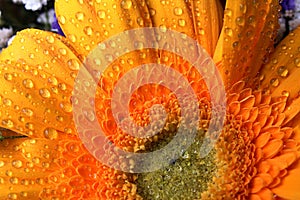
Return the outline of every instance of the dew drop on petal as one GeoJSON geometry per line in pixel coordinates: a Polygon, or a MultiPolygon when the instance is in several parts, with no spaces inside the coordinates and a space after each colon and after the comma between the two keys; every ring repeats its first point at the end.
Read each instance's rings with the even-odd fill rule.
{"type": "Polygon", "coordinates": [[[68,102],[62,102],[60,103],[60,107],[61,107],[63,111],[68,113],[72,112],[72,105],[68,102]]]}
{"type": "Polygon", "coordinates": [[[237,17],[236,20],[236,24],[240,26],[243,26],[245,21],[243,17],[237,17]]]}
{"type": "Polygon", "coordinates": [[[8,197],[8,199],[16,200],[18,198],[17,194],[13,193],[9,193],[7,197],[8,197]]]}
{"type": "Polygon", "coordinates": [[[53,44],[55,42],[55,38],[51,35],[47,36],[46,35],[46,39],[48,43],[53,44]]]}
{"type": "Polygon", "coordinates": [[[6,73],[5,72],[4,77],[7,81],[11,81],[13,77],[12,74],[8,73],[6,73]]]}
{"type": "Polygon", "coordinates": [[[12,177],[13,173],[12,171],[8,170],[7,170],[5,174],[10,177],[12,177]]]}
{"type": "Polygon", "coordinates": [[[67,54],[67,50],[63,48],[60,48],[59,51],[62,55],[66,55],[67,54]]]}
{"type": "Polygon", "coordinates": [[[288,74],[288,70],[286,66],[280,66],[277,70],[278,75],[284,78],[287,77],[288,74]]]}
{"type": "Polygon", "coordinates": [[[14,177],[10,178],[11,185],[12,184],[18,184],[19,183],[19,179],[15,177],[14,177]]]}
{"type": "Polygon", "coordinates": [[[84,13],[80,12],[77,12],[75,15],[76,19],[80,21],[83,21],[85,16],[84,13]]]}
{"type": "Polygon", "coordinates": [[[34,84],[32,80],[30,79],[24,79],[22,83],[25,88],[30,89],[34,87],[34,84]]]}
{"type": "Polygon", "coordinates": [[[24,115],[25,113],[25,115],[30,117],[33,116],[33,110],[32,110],[29,108],[22,108],[22,110],[21,110],[24,115]]]}
{"type": "Polygon", "coordinates": [[[130,0],[122,0],[121,3],[121,7],[124,9],[130,9],[132,6],[132,1],[130,0]]]}
{"type": "Polygon", "coordinates": [[[49,90],[45,88],[43,88],[39,90],[39,94],[44,98],[50,98],[51,96],[51,94],[49,90]]]}
{"type": "Polygon", "coordinates": [[[0,168],[4,166],[5,165],[4,161],[0,161],[0,168]]]}
{"type": "Polygon", "coordinates": [[[183,10],[181,8],[177,7],[175,8],[174,9],[174,14],[178,16],[182,15],[183,14],[183,10]]]}
{"type": "Polygon", "coordinates": [[[184,27],[186,25],[186,21],[183,19],[179,19],[178,22],[179,26],[184,27]]]}
{"type": "Polygon", "coordinates": [[[63,91],[65,91],[67,88],[66,84],[62,83],[59,83],[58,86],[59,89],[63,91]]]}
{"type": "Polygon", "coordinates": [[[228,8],[227,7],[224,11],[224,15],[227,16],[231,17],[232,15],[232,10],[228,8]]]}
{"type": "Polygon", "coordinates": [[[77,40],[77,39],[75,35],[71,34],[69,35],[68,36],[69,40],[73,42],[74,44],[77,40]]]}
{"type": "Polygon", "coordinates": [[[44,131],[44,136],[47,138],[53,140],[51,139],[56,139],[58,137],[58,133],[55,129],[51,128],[46,128],[44,131]]]}
{"type": "Polygon", "coordinates": [[[8,99],[9,98],[4,98],[2,101],[5,106],[11,106],[12,104],[12,100],[8,99]]]}
{"type": "Polygon", "coordinates": [[[59,17],[58,15],[58,19],[61,24],[65,24],[66,22],[66,18],[64,16],[60,15],[59,17]]]}
{"type": "Polygon", "coordinates": [[[273,87],[277,87],[279,84],[279,79],[278,78],[274,78],[270,80],[270,83],[273,87]]]}
{"type": "Polygon", "coordinates": [[[106,14],[104,10],[101,10],[97,11],[97,16],[101,19],[105,19],[106,15],[106,14]]]}
{"type": "Polygon", "coordinates": [[[54,77],[49,77],[48,80],[49,83],[55,86],[59,83],[58,82],[56,78],[54,77]]]}
{"type": "Polygon", "coordinates": [[[297,66],[295,67],[300,67],[300,58],[296,58],[294,61],[294,64],[297,66]]]}
{"type": "Polygon", "coordinates": [[[226,35],[231,36],[233,35],[233,32],[231,28],[225,28],[225,31],[224,31],[226,35]]]}
{"type": "Polygon", "coordinates": [[[20,168],[24,165],[23,164],[21,160],[13,160],[12,162],[12,166],[16,168],[20,168]]]}
{"type": "Polygon", "coordinates": [[[282,90],[282,95],[288,97],[289,97],[290,93],[288,91],[284,90],[283,92],[282,90]]]}
{"type": "Polygon", "coordinates": [[[87,25],[84,29],[85,34],[89,36],[91,36],[93,34],[93,30],[92,27],[88,26],[87,25]]]}
{"type": "Polygon", "coordinates": [[[8,119],[4,119],[3,121],[2,119],[2,125],[3,125],[9,128],[13,128],[14,124],[12,120],[8,119]]]}
{"type": "Polygon", "coordinates": [[[27,197],[28,195],[28,193],[24,191],[22,191],[21,193],[20,191],[20,196],[23,197],[27,197]]]}
{"type": "Polygon", "coordinates": [[[72,70],[79,70],[80,66],[79,62],[75,59],[71,59],[67,61],[68,67],[72,70]]]}

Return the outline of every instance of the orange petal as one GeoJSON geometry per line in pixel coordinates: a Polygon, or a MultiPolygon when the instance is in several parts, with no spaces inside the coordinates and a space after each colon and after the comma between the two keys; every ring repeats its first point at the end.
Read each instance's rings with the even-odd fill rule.
{"type": "Polygon", "coordinates": [[[226,7],[224,13],[224,20],[223,27],[214,56],[214,60],[217,62],[222,60],[222,67],[221,71],[225,84],[227,87],[239,80],[243,79],[248,80],[252,77],[256,76],[257,72],[272,48],[274,40],[276,36],[276,30],[278,26],[278,15],[279,5],[277,0],[267,1],[260,0],[256,1],[234,0],[226,1],[226,7]]]}
{"type": "Polygon", "coordinates": [[[300,173],[300,162],[298,162],[298,163],[295,167],[295,168],[289,171],[287,176],[286,177],[282,179],[281,184],[272,189],[273,192],[280,197],[285,199],[292,200],[300,199],[299,181],[300,173]]]}
{"type": "Polygon", "coordinates": [[[188,1],[189,5],[192,15],[194,23],[194,27],[196,36],[199,43],[203,47],[204,47],[210,56],[213,56],[219,36],[222,27],[223,9],[221,4],[220,1],[213,0],[211,1],[200,0],[194,1],[195,0],[191,1],[188,1]]]}
{"type": "Polygon", "coordinates": [[[266,132],[261,134],[256,138],[255,142],[255,146],[260,147],[260,148],[267,144],[270,138],[270,135],[272,135],[268,132],[266,132]]]}
{"type": "Polygon", "coordinates": [[[264,158],[270,158],[277,154],[281,149],[283,145],[283,144],[282,140],[274,139],[272,140],[270,140],[263,148],[264,158]]]}
{"type": "Polygon", "coordinates": [[[282,95],[288,97],[287,107],[285,111],[287,118],[285,121],[285,123],[289,122],[292,118],[296,116],[300,110],[299,101],[299,84],[294,84],[298,82],[298,78],[300,73],[300,53],[299,49],[300,37],[300,28],[297,28],[291,33],[276,47],[275,51],[270,58],[270,61],[264,66],[260,72],[263,78],[260,87],[272,95],[272,97],[277,97],[282,95]]]}
{"type": "Polygon", "coordinates": [[[256,177],[252,179],[250,184],[251,192],[252,193],[256,193],[260,191],[264,186],[264,180],[260,177],[256,177]]]}
{"type": "Polygon", "coordinates": [[[66,36],[83,56],[87,55],[97,44],[114,35],[130,29],[152,25],[150,16],[155,14],[155,10],[149,10],[145,3],[137,0],[107,1],[104,2],[100,1],[75,1],[55,0],[55,8],[58,20],[61,27],[66,36]]]}
{"type": "MultiPolygon", "coordinates": [[[[22,148],[24,144],[34,145],[35,141],[24,138],[25,139],[7,139],[0,142],[0,150],[1,154],[0,163],[0,199],[39,199],[39,194],[42,190],[47,188],[49,186],[47,177],[57,168],[53,168],[49,166],[54,155],[49,154],[49,159],[47,159],[47,168],[43,167],[41,162],[39,167],[36,164],[35,154],[29,154],[22,152],[22,148]]],[[[42,148],[46,153],[55,152],[54,148],[50,148],[46,150],[43,146],[42,148]]],[[[56,143],[52,143],[48,140],[46,144],[51,147],[56,143]]]]}
{"type": "Polygon", "coordinates": [[[284,40],[282,40],[276,48],[274,53],[271,55],[270,60],[261,70],[260,73],[263,77],[261,84],[261,88],[268,90],[272,97],[277,97],[283,95],[288,96],[290,100],[294,99],[298,94],[299,88],[298,84],[294,84],[298,81],[300,70],[300,53],[299,49],[300,37],[300,27],[291,32],[284,40]]]}
{"type": "Polygon", "coordinates": [[[190,10],[188,8],[186,1],[182,0],[171,1],[173,2],[163,1],[146,1],[147,6],[150,11],[150,15],[152,20],[153,26],[158,27],[159,27],[163,30],[167,28],[173,30],[183,33],[184,33],[193,38],[195,38],[194,28],[190,10]]]}
{"type": "Polygon", "coordinates": [[[58,135],[57,130],[62,132],[75,133],[72,116],[71,96],[73,84],[73,81],[80,66],[80,62],[73,51],[68,48],[67,44],[65,44],[62,38],[52,33],[32,29],[28,29],[18,33],[11,45],[0,54],[0,106],[2,112],[0,118],[1,126],[19,133],[37,137],[45,137],[55,139],[58,135]]]}
{"type": "Polygon", "coordinates": [[[268,200],[273,199],[273,195],[272,191],[267,188],[264,188],[264,189],[257,193],[257,194],[260,198],[262,200],[268,200]]]}

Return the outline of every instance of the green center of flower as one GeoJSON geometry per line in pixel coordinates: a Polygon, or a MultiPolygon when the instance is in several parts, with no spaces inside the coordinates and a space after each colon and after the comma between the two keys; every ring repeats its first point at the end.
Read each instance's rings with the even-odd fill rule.
{"type": "MultiPolygon", "coordinates": [[[[138,190],[137,191],[145,200],[162,199],[191,199],[200,198],[202,192],[206,191],[208,187],[208,183],[212,182],[212,178],[216,171],[215,158],[216,154],[214,149],[206,157],[202,158],[200,156],[200,149],[205,132],[202,130],[199,130],[194,142],[183,154],[180,158],[171,162],[169,166],[166,167],[153,172],[137,174],[137,178],[136,182],[138,190]]],[[[161,148],[169,142],[171,138],[164,138],[155,142],[151,143],[147,149],[150,151],[161,148]]],[[[155,161],[159,163],[159,160],[155,161]]]]}

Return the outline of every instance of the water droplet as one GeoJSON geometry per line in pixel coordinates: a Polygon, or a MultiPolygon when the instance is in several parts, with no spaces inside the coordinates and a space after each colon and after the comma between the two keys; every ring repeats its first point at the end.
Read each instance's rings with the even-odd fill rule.
{"type": "Polygon", "coordinates": [[[59,83],[58,82],[56,78],[54,77],[49,77],[48,80],[49,83],[55,86],[59,83]]]}
{"type": "Polygon", "coordinates": [[[74,43],[77,41],[76,36],[72,34],[68,35],[69,40],[73,42],[74,43]]]}
{"type": "Polygon", "coordinates": [[[3,99],[2,101],[5,106],[11,106],[12,104],[12,100],[11,100],[7,98],[3,99]]]}
{"type": "Polygon", "coordinates": [[[280,66],[277,70],[278,75],[282,77],[287,77],[288,73],[288,70],[286,66],[280,66]]]}
{"type": "Polygon", "coordinates": [[[5,165],[4,161],[0,161],[0,168],[4,166],[5,165]]]}
{"type": "Polygon", "coordinates": [[[34,59],[35,57],[36,56],[32,53],[30,53],[29,56],[29,58],[34,59]]]}
{"type": "Polygon", "coordinates": [[[10,178],[11,185],[12,184],[18,184],[19,183],[19,179],[15,177],[14,177],[10,178]]]}
{"type": "Polygon", "coordinates": [[[72,105],[68,102],[64,102],[60,103],[60,106],[63,111],[68,113],[72,112],[72,105]]]}
{"type": "Polygon", "coordinates": [[[39,164],[40,163],[40,159],[38,157],[34,157],[33,159],[32,157],[32,162],[35,164],[39,164]]]}
{"type": "Polygon", "coordinates": [[[255,17],[256,16],[252,15],[248,17],[248,23],[251,24],[255,22],[255,17]]]}
{"type": "Polygon", "coordinates": [[[150,8],[150,15],[153,16],[156,14],[156,10],[152,8],[150,8]]]}
{"type": "Polygon", "coordinates": [[[42,165],[44,168],[49,168],[50,166],[51,165],[47,162],[43,162],[42,165]]]}
{"type": "Polygon", "coordinates": [[[21,110],[24,115],[25,113],[25,115],[30,117],[33,116],[33,110],[29,108],[22,108],[22,110],[21,110]]]}
{"type": "Polygon", "coordinates": [[[183,19],[179,19],[178,22],[179,26],[184,27],[186,25],[186,21],[183,19]]]}
{"type": "Polygon", "coordinates": [[[282,95],[287,97],[291,94],[287,91],[286,90],[282,91],[282,95]]]}
{"type": "Polygon", "coordinates": [[[12,166],[16,168],[20,168],[24,165],[23,164],[21,160],[13,160],[12,162],[12,166]]]}
{"type": "Polygon", "coordinates": [[[58,19],[61,24],[65,24],[66,22],[66,18],[64,16],[60,15],[59,14],[58,19]]]}
{"type": "Polygon", "coordinates": [[[273,87],[277,87],[279,84],[279,79],[278,78],[274,78],[270,80],[270,83],[273,87]]]}
{"type": "Polygon", "coordinates": [[[39,94],[44,98],[50,98],[51,96],[51,94],[49,90],[45,88],[43,88],[39,90],[39,94]]]}
{"type": "Polygon", "coordinates": [[[80,66],[79,62],[75,59],[71,59],[67,61],[68,67],[72,70],[79,70],[80,66]]]}
{"type": "Polygon", "coordinates": [[[236,20],[236,24],[240,26],[243,26],[245,22],[244,18],[242,17],[237,17],[236,20]]]}
{"type": "Polygon", "coordinates": [[[70,128],[65,128],[64,131],[65,133],[70,134],[74,131],[70,128]]]}
{"type": "Polygon", "coordinates": [[[11,199],[16,200],[18,196],[16,195],[18,194],[13,193],[9,193],[8,195],[8,199],[11,199]]]}
{"type": "Polygon", "coordinates": [[[51,35],[47,36],[46,37],[47,42],[50,42],[48,43],[53,44],[55,42],[55,38],[51,35]]]}
{"type": "Polygon", "coordinates": [[[101,19],[105,19],[106,15],[105,11],[104,10],[100,10],[97,12],[97,16],[101,19]]]}
{"type": "Polygon", "coordinates": [[[140,17],[138,17],[137,20],[138,25],[143,27],[144,25],[144,20],[140,17]]]}
{"type": "Polygon", "coordinates": [[[177,7],[175,8],[174,9],[174,14],[178,16],[182,15],[183,14],[183,10],[181,8],[177,7]]]}
{"type": "Polygon", "coordinates": [[[12,120],[8,119],[4,119],[3,121],[2,119],[2,125],[3,125],[9,128],[13,128],[14,124],[12,120]]]}
{"type": "Polygon", "coordinates": [[[63,122],[64,118],[61,116],[57,116],[56,119],[57,121],[62,122],[63,122]]]}
{"type": "Polygon", "coordinates": [[[300,58],[296,58],[294,61],[294,64],[297,66],[295,67],[300,67],[300,58]]]}
{"type": "Polygon", "coordinates": [[[47,138],[52,140],[57,138],[58,137],[58,133],[55,129],[51,128],[46,128],[44,131],[44,136],[47,138]]]}
{"type": "Polygon", "coordinates": [[[64,91],[68,88],[67,87],[65,83],[59,83],[58,86],[59,89],[63,91],[64,91]]]}
{"type": "Polygon", "coordinates": [[[167,31],[167,27],[164,25],[160,25],[159,27],[160,31],[164,33],[165,32],[167,31]]]}
{"type": "Polygon", "coordinates": [[[240,44],[238,43],[240,42],[236,41],[232,44],[233,48],[235,48],[240,44]]]}
{"type": "Polygon", "coordinates": [[[80,21],[83,21],[85,16],[84,13],[80,12],[77,12],[75,15],[76,19],[80,21]]]}
{"type": "Polygon", "coordinates": [[[60,48],[59,51],[62,55],[66,55],[67,54],[67,50],[63,48],[60,48]]]}
{"type": "Polygon", "coordinates": [[[11,172],[13,171],[7,170],[5,174],[10,177],[11,177],[13,173],[11,172]]]}
{"type": "Polygon", "coordinates": [[[34,130],[34,125],[33,124],[28,122],[28,123],[25,124],[25,127],[30,130],[34,130]]]}
{"type": "Polygon", "coordinates": [[[121,3],[121,7],[124,9],[130,9],[132,6],[132,1],[130,0],[122,0],[121,3]]]}
{"type": "Polygon", "coordinates": [[[32,80],[30,79],[24,79],[23,82],[22,81],[24,87],[30,89],[34,87],[34,84],[32,80]]]}
{"type": "Polygon", "coordinates": [[[87,25],[84,29],[85,34],[89,36],[91,36],[93,34],[93,30],[92,27],[88,26],[87,25]]]}
{"type": "Polygon", "coordinates": [[[28,193],[24,191],[23,191],[21,192],[20,193],[21,197],[27,197],[28,195],[28,193]]]}
{"type": "Polygon", "coordinates": [[[232,15],[232,10],[228,8],[227,7],[224,11],[224,15],[231,17],[232,15]]]}
{"type": "Polygon", "coordinates": [[[240,10],[244,15],[246,13],[247,9],[247,8],[246,4],[240,4],[240,10]]]}
{"type": "Polygon", "coordinates": [[[232,36],[233,34],[233,32],[231,28],[225,28],[225,34],[229,36],[232,36]]]}
{"type": "Polygon", "coordinates": [[[5,72],[4,77],[7,81],[11,81],[13,77],[12,74],[8,73],[6,73],[5,72]]]}

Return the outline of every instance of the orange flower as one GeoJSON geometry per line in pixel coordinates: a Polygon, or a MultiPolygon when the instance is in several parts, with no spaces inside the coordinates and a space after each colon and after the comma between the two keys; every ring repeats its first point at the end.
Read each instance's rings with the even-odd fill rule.
{"type": "Polygon", "coordinates": [[[228,0],[224,11],[219,1],[186,1],[182,0],[140,1],[129,0],[115,1],[82,1],[56,0],[56,13],[66,37],[43,31],[30,29],[19,32],[11,45],[0,54],[0,100],[1,104],[0,119],[1,132],[4,137],[18,134],[28,136],[23,138],[1,140],[0,175],[0,199],[169,199],[173,197],[179,199],[250,199],[254,200],[283,199],[300,200],[299,181],[300,172],[299,159],[300,128],[299,123],[299,87],[297,83],[300,64],[300,29],[295,30],[274,49],[274,39],[276,35],[279,5],[277,0],[258,0],[254,1],[238,0],[228,0]],[[198,97],[201,116],[198,138],[183,156],[165,168],[154,172],[138,174],[121,172],[103,165],[90,154],[79,138],[73,121],[72,92],[76,75],[86,57],[99,43],[122,31],[136,28],[153,26],[185,33],[198,41],[214,59],[221,73],[227,93],[226,121],[219,139],[207,157],[200,158],[197,151],[211,117],[210,96],[204,82],[191,65],[180,58],[164,51],[144,49],[128,53],[115,61],[103,74],[95,97],[96,117],[107,135],[113,143],[127,151],[136,152],[148,151],[161,147],[175,134],[180,120],[178,102],[170,90],[154,84],[141,87],[132,96],[129,109],[132,117],[140,126],[149,123],[149,107],[160,102],[168,112],[168,120],[163,130],[156,136],[142,139],[129,136],[117,127],[110,108],[111,92],[117,81],[133,67],[145,63],[162,63],[179,71],[188,79],[198,97]]]}

